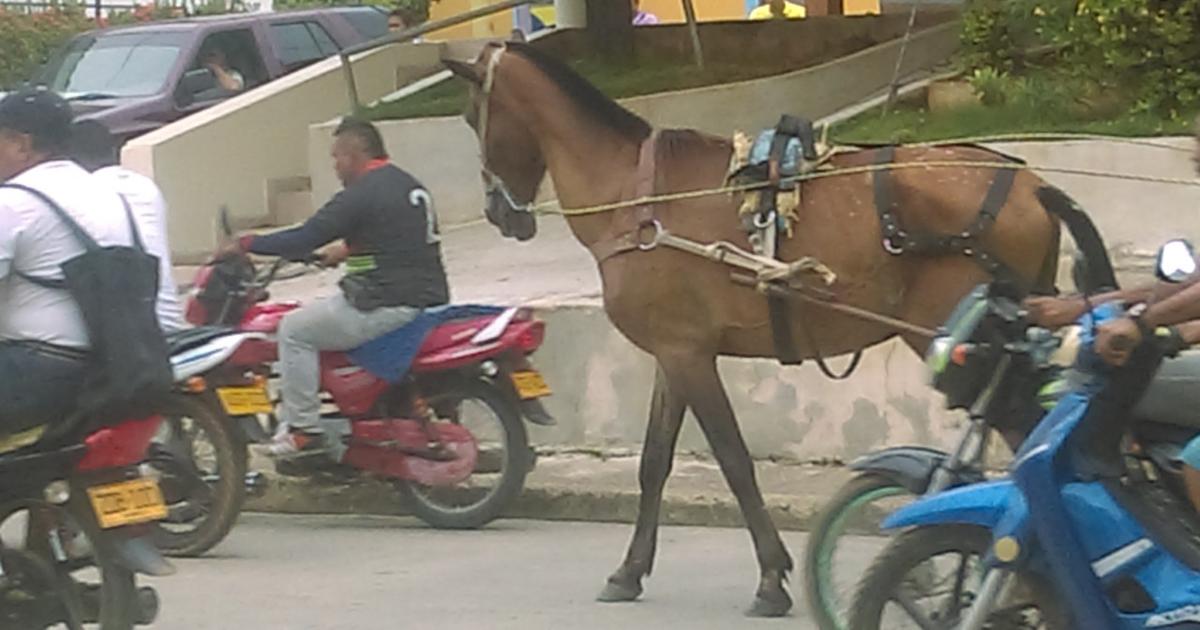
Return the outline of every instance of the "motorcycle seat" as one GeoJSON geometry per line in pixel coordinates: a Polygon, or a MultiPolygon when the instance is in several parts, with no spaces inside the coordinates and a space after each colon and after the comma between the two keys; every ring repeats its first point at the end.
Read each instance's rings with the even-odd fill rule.
{"type": "Polygon", "coordinates": [[[1139,420],[1191,429],[1200,430],[1200,351],[1186,351],[1176,358],[1164,361],[1142,397],[1134,407],[1132,416],[1139,420]]]}
{"type": "Polygon", "coordinates": [[[165,335],[168,346],[169,354],[174,355],[205,344],[219,337],[238,333],[234,329],[217,326],[203,326],[173,332],[165,335]]]}

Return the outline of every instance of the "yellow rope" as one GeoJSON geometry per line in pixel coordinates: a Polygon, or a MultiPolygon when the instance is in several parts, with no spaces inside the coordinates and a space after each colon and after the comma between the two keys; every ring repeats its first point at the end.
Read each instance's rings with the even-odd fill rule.
{"type": "Polygon", "coordinates": [[[1098,134],[1075,133],[1065,132],[1040,132],[1036,133],[1015,133],[965,137],[905,144],[900,146],[907,147],[934,147],[951,145],[980,144],[999,142],[1075,140],[1104,141],[1149,147],[1185,153],[1193,153],[1192,149],[1144,139],[1098,134]]]}
{"type": "MultiPolygon", "coordinates": [[[[1025,170],[1153,183],[1200,187],[1200,179],[1181,178],[1120,173],[1081,168],[1038,166],[1011,162],[972,161],[968,160],[944,160],[878,164],[850,167],[807,173],[782,179],[782,185],[805,181],[870,173],[887,170],[950,168],[975,168],[1025,170]]],[[[565,216],[579,216],[603,213],[626,208],[680,201],[765,188],[770,186],[770,182],[754,182],[716,188],[648,196],[630,200],[577,208],[556,208],[558,201],[552,200],[531,206],[530,211],[539,214],[557,214],[565,216]]]]}

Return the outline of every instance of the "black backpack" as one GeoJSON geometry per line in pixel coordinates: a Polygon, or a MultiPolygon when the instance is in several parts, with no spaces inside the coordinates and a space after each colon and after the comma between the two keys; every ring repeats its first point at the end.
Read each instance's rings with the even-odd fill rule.
{"type": "Polygon", "coordinates": [[[22,279],[43,287],[68,291],[79,306],[91,343],[88,359],[88,372],[79,395],[75,420],[97,427],[149,416],[161,411],[172,388],[173,379],[168,347],[157,320],[156,303],[159,287],[159,263],[157,258],[147,253],[127,201],[121,196],[134,246],[102,246],[45,193],[26,186],[8,183],[0,186],[22,190],[33,195],[49,206],[67,226],[86,251],[62,264],[63,279],[36,278],[17,272],[22,279]]]}

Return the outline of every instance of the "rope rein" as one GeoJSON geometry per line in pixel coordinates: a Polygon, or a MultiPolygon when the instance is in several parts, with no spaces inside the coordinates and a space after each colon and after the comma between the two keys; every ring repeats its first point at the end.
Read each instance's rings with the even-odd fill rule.
{"type": "MultiPolygon", "coordinates": [[[[798,175],[781,179],[781,184],[789,184],[806,181],[871,173],[883,170],[904,170],[920,168],[968,168],[1024,170],[1164,184],[1200,187],[1200,179],[1193,179],[1119,173],[1089,169],[1030,165],[1019,163],[960,160],[894,163],[841,168],[798,175]]],[[[556,199],[529,205],[527,211],[542,215],[583,216],[650,204],[657,204],[761,189],[773,186],[770,182],[755,182],[684,192],[647,196],[631,200],[574,208],[560,208],[556,199]]]]}

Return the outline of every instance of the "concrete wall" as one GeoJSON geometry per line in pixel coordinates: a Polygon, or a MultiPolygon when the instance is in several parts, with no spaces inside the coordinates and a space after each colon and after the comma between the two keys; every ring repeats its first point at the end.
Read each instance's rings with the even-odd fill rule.
{"type": "MultiPolygon", "coordinates": [[[[213,219],[218,206],[227,205],[242,227],[271,223],[271,206],[285,206],[289,222],[311,214],[311,200],[295,190],[306,186],[296,180],[309,172],[308,126],[350,110],[340,61],[331,58],[128,142],[123,151],[122,163],[156,179],[170,204],[169,235],[176,262],[198,259],[210,253],[215,242],[213,219]],[[269,200],[268,191],[279,191],[283,196],[269,200]]],[[[359,93],[364,102],[375,100],[416,79],[440,69],[440,44],[407,45],[385,47],[354,58],[354,67],[359,93]]]]}
{"type": "MultiPolygon", "coordinates": [[[[846,381],[830,382],[811,364],[786,368],[770,360],[721,359],[720,369],[749,447],[754,456],[809,460],[848,459],[883,444],[922,444],[947,446],[953,442],[962,417],[943,411],[941,397],[928,387],[926,373],[914,352],[902,344],[890,343],[868,352],[854,376],[846,381]]],[[[538,445],[605,450],[637,449],[643,441],[654,374],[654,360],[633,346],[613,327],[600,307],[544,309],[538,313],[547,323],[547,342],[534,357],[535,365],[546,374],[556,394],[547,400],[547,409],[561,421],[557,428],[531,428],[531,437],[538,445]]],[[[706,441],[689,413],[678,447],[684,451],[707,451],[706,441]]],[[[847,359],[832,359],[835,369],[844,365],[847,359]]]]}
{"type": "MultiPolygon", "coordinates": [[[[660,127],[690,127],[729,137],[737,130],[750,131],[772,126],[785,111],[816,119],[833,113],[885,88],[892,77],[899,41],[891,41],[836,60],[785,75],[725,85],[625,99],[619,102],[660,127]]],[[[476,220],[481,217],[483,188],[479,175],[478,145],[471,129],[458,117],[381,122],[380,127],[394,161],[415,174],[433,193],[442,224],[448,226],[476,220]]],[[[918,33],[909,44],[904,72],[908,73],[930,68],[947,59],[958,46],[957,23],[946,23],[918,33]]],[[[309,152],[313,197],[319,202],[332,196],[339,186],[329,167],[328,154],[334,121],[311,127],[309,152]]],[[[847,20],[865,26],[877,18],[856,18],[847,20]]]]}

